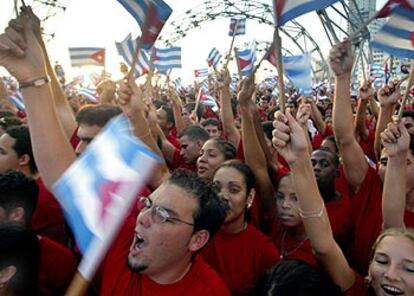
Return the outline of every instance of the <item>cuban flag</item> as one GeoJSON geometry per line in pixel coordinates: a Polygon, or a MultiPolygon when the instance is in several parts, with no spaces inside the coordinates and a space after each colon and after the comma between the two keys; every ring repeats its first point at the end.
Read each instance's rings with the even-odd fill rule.
{"type": "Polygon", "coordinates": [[[245,17],[243,18],[231,18],[230,23],[229,32],[229,36],[233,36],[242,35],[246,34],[246,19],[245,17]]]}
{"type": "Polygon", "coordinates": [[[301,15],[309,12],[323,9],[333,4],[339,0],[273,0],[274,11],[275,19],[275,23],[279,26],[283,26],[287,22],[301,15]]]}
{"type": "Polygon", "coordinates": [[[373,84],[375,88],[381,88],[384,82],[385,74],[384,68],[379,64],[369,64],[368,67],[368,71],[369,77],[373,80],[373,84]]]}
{"type": "Polygon", "coordinates": [[[207,62],[210,68],[211,67],[216,67],[220,61],[222,57],[222,56],[219,51],[215,48],[213,48],[210,52],[207,58],[207,62]]]}
{"type": "MultiPolygon", "coordinates": [[[[120,43],[115,43],[118,53],[124,60],[127,65],[131,66],[134,56],[136,52],[136,40],[132,40],[131,34],[128,34],[126,38],[120,43]]],[[[139,57],[136,64],[134,73],[135,73],[136,78],[149,72],[150,64],[150,58],[148,52],[142,49],[140,51],[139,57]]]]}
{"type": "Polygon", "coordinates": [[[414,10],[404,8],[400,6],[394,9],[388,21],[374,37],[371,46],[377,48],[397,57],[413,59],[414,57],[414,10]]]}
{"type": "Polygon", "coordinates": [[[181,78],[178,78],[173,81],[172,82],[177,92],[181,95],[185,95],[186,93],[186,91],[183,85],[182,86],[182,82],[181,78]]]}
{"type": "Polygon", "coordinates": [[[256,57],[255,42],[252,42],[251,47],[243,50],[240,50],[236,48],[236,57],[238,65],[239,65],[240,71],[241,76],[250,76],[252,73],[254,68],[254,64],[256,61],[256,57]]]}
{"type": "Polygon", "coordinates": [[[79,67],[87,65],[105,66],[105,48],[93,47],[73,47],[68,49],[69,51],[72,67],[79,67]]]}
{"type": "Polygon", "coordinates": [[[83,255],[83,259],[78,269],[85,279],[90,280],[95,272],[128,212],[138,190],[144,185],[152,170],[160,159],[133,135],[128,120],[123,114],[112,120],[92,142],[85,151],[65,172],[53,186],[53,192],[64,210],[66,219],[69,223],[74,234],[78,245],[83,255]]]}
{"type": "Polygon", "coordinates": [[[171,14],[172,10],[164,1],[160,0],[118,0],[119,3],[123,5],[126,10],[132,15],[139,25],[141,29],[142,35],[141,34],[142,47],[146,49],[150,49],[155,42],[164,25],[171,14]]]}
{"type": "Polygon", "coordinates": [[[195,77],[207,77],[210,73],[208,68],[204,68],[202,69],[198,69],[194,70],[194,73],[195,77]]]}
{"type": "Polygon", "coordinates": [[[283,56],[282,59],[283,63],[284,71],[288,79],[298,88],[300,92],[308,96],[312,89],[311,64],[310,54],[306,53],[302,55],[292,56],[283,56]]]}
{"type": "Polygon", "coordinates": [[[97,95],[96,89],[86,88],[80,88],[77,92],[77,94],[85,98],[88,102],[96,104],[97,103],[99,103],[100,99],[98,93],[97,95]]]}
{"type": "Polygon", "coordinates": [[[172,47],[170,48],[166,48],[162,49],[160,48],[156,48],[154,52],[154,58],[153,63],[155,68],[159,70],[159,72],[163,73],[167,73],[170,70],[174,68],[181,68],[181,47],[172,47]]]}
{"type": "Polygon", "coordinates": [[[208,79],[205,79],[201,84],[198,96],[198,99],[203,105],[210,106],[213,111],[216,112],[219,110],[219,109],[218,105],[215,99],[209,92],[209,84],[208,79]]]}
{"type": "Polygon", "coordinates": [[[7,99],[20,111],[26,112],[25,111],[25,106],[24,101],[22,96],[15,94],[16,95],[11,95],[7,96],[7,99]]]}
{"type": "Polygon", "coordinates": [[[376,17],[377,18],[383,18],[388,17],[395,8],[399,6],[409,9],[414,9],[414,0],[389,0],[377,14],[376,17]]]}

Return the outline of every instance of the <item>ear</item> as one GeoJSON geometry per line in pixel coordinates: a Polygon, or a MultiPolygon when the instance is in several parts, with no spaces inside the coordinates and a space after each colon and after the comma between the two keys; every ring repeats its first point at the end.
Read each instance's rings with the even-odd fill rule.
{"type": "Polygon", "coordinates": [[[20,168],[21,167],[29,165],[30,160],[30,156],[28,154],[24,154],[20,156],[18,160],[20,168]]]}
{"type": "Polygon", "coordinates": [[[17,222],[24,222],[24,212],[25,214],[23,207],[16,207],[11,211],[9,212],[8,217],[9,220],[17,222]]]}
{"type": "Polygon", "coordinates": [[[15,274],[16,274],[17,270],[15,266],[11,265],[4,268],[0,271],[0,286],[3,286],[7,284],[15,274]]]}
{"type": "Polygon", "coordinates": [[[200,140],[197,140],[196,143],[199,148],[200,150],[204,144],[204,142],[200,140]]]}
{"type": "Polygon", "coordinates": [[[204,229],[202,230],[200,230],[194,233],[191,238],[189,244],[189,250],[193,252],[195,252],[199,250],[206,245],[210,237],[210,235],[208,231],[204,229]]]}
{"type": "Polygon", "coordinates": [[[253,187],[250,191],[250,192],[247,198],[246,204],[246,208],[249,209],[252,205],[254,200],[255,194],[256,193],[254,188],[253,187]]]}

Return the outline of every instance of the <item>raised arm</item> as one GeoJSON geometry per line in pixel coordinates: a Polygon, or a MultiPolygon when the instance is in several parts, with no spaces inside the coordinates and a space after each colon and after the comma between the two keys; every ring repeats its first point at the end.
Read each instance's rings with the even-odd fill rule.
{"type": "Polygon", "coordinates": [[[334,240],[329,220],[323,201],[318,189],[307,146],[306,136],[303,130],[289,112],[285,115],[278,111],[275,118],[274,124],[275,128],[273,132],[273,143],[275,147],[288,163],[292,171],[297,195],[299,199],[300,213],[307,234],[311,242],[315,255],[320,263],[325,269],[332,279],[334,283],[340,287],[343,292],[347,290],[355,283],[355,276],[353,271],[349,266],[340,248],[334,240]]]}
{"type": "Polygon", "coordinates": [[[392,121],[392,115],[393,115],[399,99],[400,99],[400,88],[398,82],[390,82],[389,85],[385,86],[378,91],[378,96],[380,103],[380,107],[378,119],[376,127],[374,144],[375,154],[378,160],[380,159],[381,149],[381,138],[380,136],[387,126],[388,123],[392,121]]]}
{"type": "Polygon", "coordinates": [[[388,161],[385,176],[382,200],[383,226],[384,229],[395,227],[399,228],[404,227],[404,215],[406,203],[407,161],[407,157],[409,149],[410,137],[403,123],[395,123],[389,123],[387,128],[382,132],[381,137],[382,142],[388,154],[388,161]]]}
{"type": "Polygon", "coordinates": [[[181,134],[180,133],[186,126],[182,116],[182,104],[181,99],[174,88],[170,85],[168,89],[168,94],[170,99],[173,112],[175,125],[177,132],[177,134],[181,134]]]}
{"type": "Polygon", "coordinates": [[[220,94],[221,104],[221,108],[220,112],[221,116],[221,120],[223,125],[223,129],[227,135],[229,142],[233,144],[236,147],[238,147],[240,140],[240,134],[235,124],[235,120],[231,105],[231,96],[230,87],[231,79],[229,71],[227,69],[223,69],[218,77],[218,87],[220,94]]]}
{"type": "Polygon", "coordinates": [[[276,216],[276,200],[274,197],[274,189],[268,173],[267,161],[257,136],[254,122],[255,118],[251,111],[251,105],[255,103],[251,99],[255,89],[254,82],[254,78],[248,77],[241,81],[241,88],[238,94],[238,98],[242,120],[242,134],[244,155],[246,164],[251,168],[256,178],[257,185],[256,189],[263,205],[263,208],[267,215],[270,219],[276,216]]]}
{"type": "Polygon", "coordinates": [[[316,128],[321,135],[325,137],[325,133],[326,125],[324,121],[323,117],[321,113],[317,107],[315,102],[313,99],[309,98],[308,98],[304,101],[310,105],[311,109],[311,111],[310,116],[314,123],[316,128]]]}
{"type": "Polygon", "coordinates": [[[356,116],[355,123],[355,133],[361,137],[365,140],[367,140],[369,135],[369,131],[365,123],[366,118],[367,104],[370,99],[370,97],[374,96],[374,91],[371,85],[371,81],[366,81],[361,87],[359,91],[359,98],[356,116]]]}
{"type": "Polygon", "coordinates": [[[356,140],[354,133],[353,122],[353,114],[350,101],[350,87],[351,73],[354,62],[354,55],[351,48],[351,44],[350,39],[336,45],[331,49],[330,56],[330,65],[335,74],[335,89],[333,111],[333,127],[339,150],[344,165],[344,169],[347,180],[353,191],[357,191],[364,179],[369,167],[362,149],[356,140]]]}
{"type": "Polygon", "coordinates": [[[29,7],[26,12],[31,16],[32,29],[42,49],[45,58],[46,66],[47,73],[50,79],[50,83],[53,97],[58,117],[61,123],[65,133],[66,137],[70,140],[77,127],[74,113],[60,84],[57,77],[55,72],[51,64],[48,54],[46,46],[42,38],[41,28],[41,24],[39,19],[33,12],[29,7]]]}
{"type": "MultiPolygon", "coordinates": [[[[24,96],[34,155],[40,173],[47,187],[51,188],[52,184],[57,180],[75,159],[75,153],[68,140],[59,121],[54,105],[52,93],[49,82],[40,86],[29,86],[22,89],[23,96],[24,96]]],[[[46,59],[43,53],[41,46],[32,30],[32,21],[25,11],[25,14],[19,17],[16,21],[14,28],[21,27],[17,30],[9,26],[4,34],[0,35],[0,65],[4,66],[20,83],[32,81],[47,76],[46,59]]]]}

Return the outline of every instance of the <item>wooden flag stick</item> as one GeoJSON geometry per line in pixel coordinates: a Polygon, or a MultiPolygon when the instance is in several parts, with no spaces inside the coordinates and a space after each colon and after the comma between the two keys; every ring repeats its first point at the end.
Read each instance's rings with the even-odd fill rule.
{"type": "Polygon", "coordinates": [[[141,46],[142,44],[141,37],[138,37],[136,41],[136,49],[133,60],[131,64],[130,69],[128,73],[126,78],[129,80],[134,74],[135,70],[135,67],[137,63],[140,53],[141,46]]]}
{"type": "Polygon", "coordinates": [[[239,79],[243,78],[242,77],[241,73],[241,69],[237,53],[237,49],[235,47],[234,49],[234,53],[236,60],[237,67],[238,71],[239,79]]]}
{"type": "Polygon", "coordinates": [[[150,101],[152,101],[152,96],[150,96],[152,88],[152,79],[154,72],[154,63],[155,53],[153,53],[151,54],[150,63],[149,67],[150,65],[149,73],[147,74],[145,88],[145,93],[144,100],[146,99],[150,101]]]}
{"type": "Polygon", "coordinates": [[[266,49],[266,51],[262,58],[260,59],[258,64],[255,66],[251,75],[252,76],[254,76],[257,71],[259,68],[262,62],[267,58],[269,49],[266,49]]]}
{"type": "Polygon", "coordinates": [[[65,296],[81,296],[86,294],[89,285],[89,281],[88,281],[83,277],[79,271],[77,271],[72,281],[65,294],[65,296]]]}
{"type": "Polygon", "coordinates": [[[284,113],[285,113],[285,91],[283,77],[284,77],[283,72],[282,54],[281,51],[281,40],[278,27],[276,27],[274,31],[274,40],[275,48],[276,60],[278,76],[279,101],[280,106],[280,110],[284,113]]]}
{"type": "Polygon", "coordinates": [[[236,35],[236,34],[238,27],[239,21],[240,20],[236,19],[236,23],[234,29],[232,38],[229,51],[228,52],[228,53],[225,65],[224,64],[224,68],[227,68],[230,61],[231,55],[231,54],[233,47],[236,35]]]}
{"type": "Polygon", "coordinates": [[[409,75],[407,87],[405,91],[403,99],[401,103],[400,109],[398,115],[398,119],[400,123],[401,120],[403,111],[408,99],[410,90],[413,85],[414,81],[414,62],[412,62],[409,75]]]}

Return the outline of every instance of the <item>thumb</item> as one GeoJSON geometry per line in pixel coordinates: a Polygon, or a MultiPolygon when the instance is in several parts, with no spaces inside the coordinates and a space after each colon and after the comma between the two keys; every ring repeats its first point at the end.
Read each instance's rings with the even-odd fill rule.
{"type": "Polygon", "coordinates": [[[296,120],[293,116],[290,108],[287,108],[286,111],[286,115],[288,122],[289,126],[293,132],[296,129],[301,129],[301,128],[296,120]]]}

